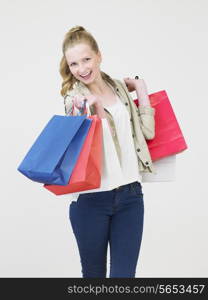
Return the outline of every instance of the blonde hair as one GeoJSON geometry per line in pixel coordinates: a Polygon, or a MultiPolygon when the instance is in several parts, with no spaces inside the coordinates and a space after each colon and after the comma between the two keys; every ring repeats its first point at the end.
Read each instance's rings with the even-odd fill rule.
{"type": "MultiPolygon", "coordinates": [[[[86,31],[84,27],[80,26],[75,26],[70,29],[66,34],[63,42],[62,47],[63,56],[60,63],[60,67],[59,71],[61,76],[63,80],[62,84],[62,88],[60,92],[63,97],[66,95],[67,91],[72,89],[74,84],[77,80],[72,74],[67,63],[67,61],[65,55],[66,50],[70,47],[72,47],[79,43],[83,42],[88,44],[95,53],[98,53],[99,49],[96,41],[90,32],[86,31]]],[[[116,87],[116,86],[112,78],[107,74],[102,71],[101,72],[102,79],[108,82],[114,87],[116,87]]]]}

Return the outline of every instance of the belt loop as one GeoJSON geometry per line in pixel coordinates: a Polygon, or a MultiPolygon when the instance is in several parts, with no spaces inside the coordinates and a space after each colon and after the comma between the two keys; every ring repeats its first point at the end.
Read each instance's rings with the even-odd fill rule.
{"type": "Polygon", "coordinates": [[[134,191],[134,182],[131,182],[130,185],[130,189],[133,193],[134,191]]]}

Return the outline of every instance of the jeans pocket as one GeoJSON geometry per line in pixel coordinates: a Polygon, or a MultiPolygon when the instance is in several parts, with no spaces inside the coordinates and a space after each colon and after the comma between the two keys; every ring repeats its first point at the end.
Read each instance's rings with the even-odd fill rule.
{"type": "Polygon", "coordinates": [[[140,182],[135,182],[131,184],[132,190],[135,196],[141,196],[139,197],[143,196],[142,186],[140,182]]]}

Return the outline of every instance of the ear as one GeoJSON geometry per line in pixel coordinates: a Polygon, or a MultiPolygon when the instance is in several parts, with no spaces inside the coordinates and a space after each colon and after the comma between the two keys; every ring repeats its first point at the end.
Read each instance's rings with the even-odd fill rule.
{"type": "Polygon", "coordinates": [[[99,49],[97,56],[98,54],[98,58],[100,64],[102,61],[102,56],[100,51],[99,49]]]}

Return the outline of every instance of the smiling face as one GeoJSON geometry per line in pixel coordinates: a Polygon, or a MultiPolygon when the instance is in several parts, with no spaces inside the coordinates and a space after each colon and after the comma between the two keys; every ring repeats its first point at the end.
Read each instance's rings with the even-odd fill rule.
{"type": "Polygon", "coordinates": [[[100,76],[100,64],[102,59],[99,51],[97,55],[93,50],[92,50],[88,44],[84,43],[80,43],[68,49],[67,49],[65,53],[65,56],[70,70],[73,75],[77,80],[82,81],[85,85],[92,83],[94,80],[100,76]]]}

